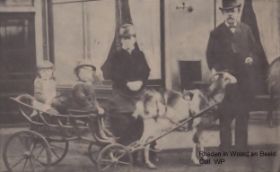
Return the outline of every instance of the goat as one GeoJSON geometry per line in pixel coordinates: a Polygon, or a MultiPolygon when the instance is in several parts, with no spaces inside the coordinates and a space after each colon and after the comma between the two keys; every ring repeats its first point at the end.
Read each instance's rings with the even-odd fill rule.
{"type": "MultiPolygon", "coordinates": [[[[184,120],[193,117],[193,115],[197,114],[203,109],[214,104],[223,100],[224,96],[225,89],[228,84],[233,84],[237,82],[236,78],[230,74],[226,72],[219,72],[214,75],[210,85],[206,91],[198,90],[185,90],[182,94],[178,92],[172,91],[166,91],[162,94],[155,90],[149,89],[145,90],[142,96],[141,100],[136,103],[136,109],[132,115],[135,117],[141,116],[144,122],[144,128],[142,136],[139,141],[142,144],[147,144],[153,139],[167,131],[171,129],[179,123],[184,120]]],[[[194,143],[193,146],[191,159],[195,164],[199,164],[199,160],[196,154],[197,148],[204,149],[201,136],[202,130],[201,125],[201,117],[194,119],[191,124],[193,139],[194,143]]],[[[145,164],[150,168],[156,168],[156,166],[150,161],[149,156],[149,144],[144,149],[144,156],[145,164]]]]}

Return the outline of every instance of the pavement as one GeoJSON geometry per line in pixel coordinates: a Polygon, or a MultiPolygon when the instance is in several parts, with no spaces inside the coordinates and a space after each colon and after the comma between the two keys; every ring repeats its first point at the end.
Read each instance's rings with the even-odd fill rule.
{"type": "MultiPolygon", "coordinates": [[[[217,157],[211,157],[209,164],[194,165],[190,159],[192,143],[191,132],[182,132],[176,131],[158,140],[157,148],[161,149],[161,153],[158,153],[159,158],[159,162],[156,163],[158,168],[154,170],[147,169],[145,166],[134,166],[132,172],[144,172],[148,171],[159,172],[235,172],[271,172],[272,163],[275,157],[279,142],[280,130],[280,124],[273,127],[269,127],[265,120],[258,116],[255,116],[250,119],[248,133],[249,131],[249,144],[250,154],[256,153],[256,155],[248,157],[244,156],[234,157],[230,155],[217,157]],[[261,156],[260,152],[266,152],[267,156],[261,156]],[[269,152],[273,152],[274,155],[268,156],[269,152]]],[[[62,172],[82,172],[97,171],[95,166],[89,159],[87,155],[87,144],[78,142],[74,142],[70,144],[69,152],[66,157],[58,164],[48,169],[48,171],[53,172],[59,171],[62,172]]],[[[218,153],[217,147],[219,144],[219,133],[217,129],[208,130],[203,133],[205,136],[205,142],[206,152],[218,153]]],[[[24,127],[14,127],[12,128],[0,128],[0,152],[2,156],[4,144],[8,137],[18,131],[25,129],[24,127]]],[[[6,169],[1,155],[0,162],[0,171],[5,172],[6,169]]],[[[280,155],[276,157],[279,159],[280,155]]]]}

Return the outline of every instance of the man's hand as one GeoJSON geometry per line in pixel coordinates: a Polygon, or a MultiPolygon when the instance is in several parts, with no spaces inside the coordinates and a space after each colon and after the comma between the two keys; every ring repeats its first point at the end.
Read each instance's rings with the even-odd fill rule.
{"type": "Polygon", "coordinates": [[[253,58],[251,57],[246,57],[245,62],[245,64],[250,65],[254,64],[253,63],[253,58]]]}
{"type": "Polygon", "coordinates": [[[105,112],[103,108],[101,107],[97,107],[98,114],[103,115],[105,112]]]}
{"type": "Polygon", "coordinates": [[[140,81],[133,81],[127,82],[127,84],[128,88],[132,91],[136,91],[140,90],[141,86],[142,88],[143,82],[139,80],[140,81]]]}

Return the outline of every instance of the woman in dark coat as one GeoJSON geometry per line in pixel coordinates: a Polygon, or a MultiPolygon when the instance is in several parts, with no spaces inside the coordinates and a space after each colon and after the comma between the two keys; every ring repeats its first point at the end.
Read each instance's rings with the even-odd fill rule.
{"type": "Polygon", "coordinates": [[[124,24],[120,29],[121,45],[121,49],[115,53],[112,59],[111,74],[112,79],[113,83],[113,98],[116,116],[113,120],[113,131],[115,131],[115,134],[120,137],[119,142],[126,145],[140,138],[142,134],[143,126],[141,119],[134,119],[131,115],[135,108],[135,104],[139,99],[149,77],[150,69],[145,58],[144,54],[136,45],[136,35],[132,24],[124,24]]]}

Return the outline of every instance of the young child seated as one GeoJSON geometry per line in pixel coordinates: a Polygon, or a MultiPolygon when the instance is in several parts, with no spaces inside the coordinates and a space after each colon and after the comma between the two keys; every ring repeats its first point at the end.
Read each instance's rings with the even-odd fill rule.
{"type": "MultiPolygon", "coordinates": [[[[37,76],[34,81],[34,100],[32,100],[32,106],[41,113],[37,113],[37,111],[33,111],[31,115],[32,119],[39,122],[46,122],[50,124],[59,124],[58,119],[55,115],[62,114],[67,114],[68,100],[66,96],[58,95],[56,89],[56,81],[54,77],[54,66],[51,62],[47,61],[44,61],[40,63],[39,62],[37,72],[37,76]],[[40,114],[46,114],[41,117],[45,118],[43,119],[37,115],[40,114]]],[[[67,119],[61,118],[63,119],[59,119],[59,120],[64,122],[67,119]]]]}
{"type": "Polygon", "coordinates": [[[104,128],[105,127],[103,123],[103,121],[99,121],[104,114],[105,113],[104,109],[100,106],[97,100],[95,90],[95,84],[99,80],[96,74],[96,67],[88,60],[84,60],[78,64],[74,70],[75,73],[77,78],[77,82],[74,86],[72,92],[72,97],[75,104],[75,109],[96,114],[98,115],[97,120],[92,121],[90,121],[95,123],[96,128],[95,129],[98,133],[102,139],[111,139],[110,137],[112,136],[110,132],[104,128]],[[103,127],[102,130],[101,131],[99,127],[103,127]]]}
{"type": "MultiPolygon", "coordinates": [[[[60,104],[59,99],[56,98],[57,95],[56,90],[56,82],[54,76],[54,66],[51,62],[47,61],[43,61],[43,62],[38,64],[37,76],[34,81],[34,96],[37,101],[33,101],[33,106],[38,109],[45,111],[50,111],[48,110],[54,109],[60,104]]],[[[54,113],[58,113],[53,110],[52,111],[54,113]]]]}

